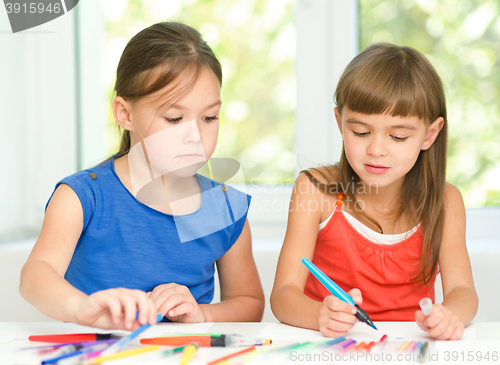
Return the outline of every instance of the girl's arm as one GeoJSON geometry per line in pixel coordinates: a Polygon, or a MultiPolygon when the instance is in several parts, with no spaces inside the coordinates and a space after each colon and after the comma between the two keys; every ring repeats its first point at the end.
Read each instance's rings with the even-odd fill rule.
{"type": "MultiPolygon", "coordinates": [[[[332,296],[326,297],[322,303],[314,300],[305,295],[304,292],[308,271],[301,261],[304,257],[312,260],[320,223],[325,211],[327,216],[335,209],[335,200],[329,199],[314,186],[305,175],[301,174],[296,180],[293,190],[290,204],[287,231],[278,262],[277,271],[271,298],[271,306],[274,314],[281,322],[304,328],[319,330],[326,336],[345,334],[357,320],[354,316],[355,311],[354,307],[332,296]]],[[[356,289],[356,297],[361,295],[356,289]]]]}
{"type": "Polygon", "coordinates": [[[265,299],[252,253],[250,228],[247,219],[240,236],[229,250],[217,261],[217,265],[220,284],[221,302],[214,304],[198,304],[187,287],[174,283],[163,284],[158,286],[150,293],[150,297],[157,306],[159,312],[172,321],[186,323],[209,322],[234,322],[261,321],[264,308],[265,299]]]}
{"type": "Polygon", "coordinates": [[[156,312],[153,302],[147,298],[147,293],[125,289],[114,289],[95,293],[89,296],[74,287],[63,278],[68,267],[83,227],[83,210],[77,194],[68,186],[62,183],[56,190],[47,208],[41,232],[39,237],[21,273],[20,294],[45,315],[58,320],[105,328],[123,328],[130,329],[147,322],[156,323],[156,312]],[[135,319],[137,309],[141,310],[140,324],[135,319]]]}
{"type": "Polygon", "coordinates": [[[214,304],[202,304],[200,305],[205,315],[206,322],[236,322],[261,321],[264,309],[265,300],[263,291],[252,253],[251,234],[248,221],[247,219],[239,237],[230,249],[226,252],[224,256],[217,261],[217,266],[220,284],[221,302],[214,304]]]}
{"type": "Polygon", "coordinates": [[[465,237],[466,220],[465,209],[461,194],[455,186],[447,184],[445,190],[445,218],[441,246],[439,256],[439,264],[443,289],[443,303],[434,305],[433,312],[427,319],[420,310],[416,314],[417,323],[432,336],[439,340],[460,339],[463,333],[464,327],[468,326],[476,314],[478,306],[478,298],[475,290],[470,262],[466,246],[465,237]]]}

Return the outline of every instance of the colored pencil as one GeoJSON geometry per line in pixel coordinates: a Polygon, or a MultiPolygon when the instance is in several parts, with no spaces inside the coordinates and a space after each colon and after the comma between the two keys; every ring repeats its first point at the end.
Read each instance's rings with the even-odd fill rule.
{"type": "Polygon", "coordinates": [[[79,334],[65,334],[43,335],[34,335],[28,337],[29,341],[36,342],[42,342],[59,343],[57,344],[66,343],[75,343],[95,341],[104,340],[115,339],[119,339],[125,336],[111,333],[81,333],[79,334]]]}
{"type": "Polygon", "coordinates": [[[365,350],[368,352],[370,352],[371,348],[376,344],[374,343],[376,342],[372,341],[365,346],[365,350]]]}
{"type": "Polygon", "coordinates": [[[255,350],[255,346],[252,346],[242,350],[220,358],[207,363],[207,365],[213,365],[226,360],[240,355],[245,353],[250,352],[255,350]]]}
{"type": "Polygon", "coordinates": [[[425,342],[422,346],[421,350],[420,351],[420,357],[419,362],[423,363],[425,360],[426,353],[428,349],[428,342],[425,342]]]}
{"type": "Polygon", "coordinates": [[[401,345],[397,351],[400,352],[404,352],[410,343],[409,341],[404,341],[402,345],[401,345]]]}
{"type": "Polygon", "coordinates": [[[158,345],[151,345],[153,346],[142,347],[126,351],[116,353],[108,355],[100,356],[90,359],[88,363],[91,364],[99,364],[103,362],[123,358],[133,356],[157,350],[161,347],[158,345]]]}
{"type": "MultiPolygon", "coordinates": [[[[138,328],[130,334],[122,338],[114,344],[107,348],[101,355],[103,356],[110,355],[118,351],[129,342],[135,338],[140,334],[152,326],[148,323],[147,323],[138,328]]],[[[157,316],[157,322],[161,321],[163,317],[160,313],[157,316]]]]}

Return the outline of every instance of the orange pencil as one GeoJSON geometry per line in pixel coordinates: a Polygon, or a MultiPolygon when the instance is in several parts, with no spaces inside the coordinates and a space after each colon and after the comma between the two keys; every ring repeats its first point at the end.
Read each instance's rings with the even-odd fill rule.
{"type": "Polygon", "coordinates": [[[368,352],[370,352],[371,348],[375,345],[375,342],[373,341],[369,343],[365,346],[365,350],[368,352]]]}
{"type": "Polygon", "coordinates": [[[252,346],[237,352],[231,354],[212,361],[206,364],[209,365],[214,365],[218,363],[228,359],[234,357],[241,355],[241,354],[249,352],[255,350],[255,346],[252,346]]]}
{"type": "Polygon", "coordinates": [[[160,345],[179,346],[192,343],[197,341],[203,347],[208,347],[213,346],[211,343],[211,335],[194,335],[192,336],[171,336],[151,338],[144,338],[140,340],[140,344],[155,344],[160,345]]]}

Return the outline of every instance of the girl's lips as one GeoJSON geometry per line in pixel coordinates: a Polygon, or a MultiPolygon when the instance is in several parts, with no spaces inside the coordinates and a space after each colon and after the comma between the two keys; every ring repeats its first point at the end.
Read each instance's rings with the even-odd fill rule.
{"type": "Polygon", "coordinates": [[[389,170],[389,167],[380,166],[372,165],[365,164],[365,169],[370,173],[379,174],[383,174],[389,170]]]}

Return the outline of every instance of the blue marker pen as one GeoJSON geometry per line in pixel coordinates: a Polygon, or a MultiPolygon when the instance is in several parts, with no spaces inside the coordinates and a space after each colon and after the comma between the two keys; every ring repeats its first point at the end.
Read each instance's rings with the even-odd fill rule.
{"type": "Polygon", "coordinates": [[[355,316],[362,322],[366,323],[368,325],[377,330],[377,329],[365,311],[355,304],[351,297],[341,288],[335,283],[310,261],[306,258],[302,258],[302,262],[308,269],[325,287],[331,294],[342,300],[347,303],[351,304],[357,308],[357,312],[355,316]]]}

